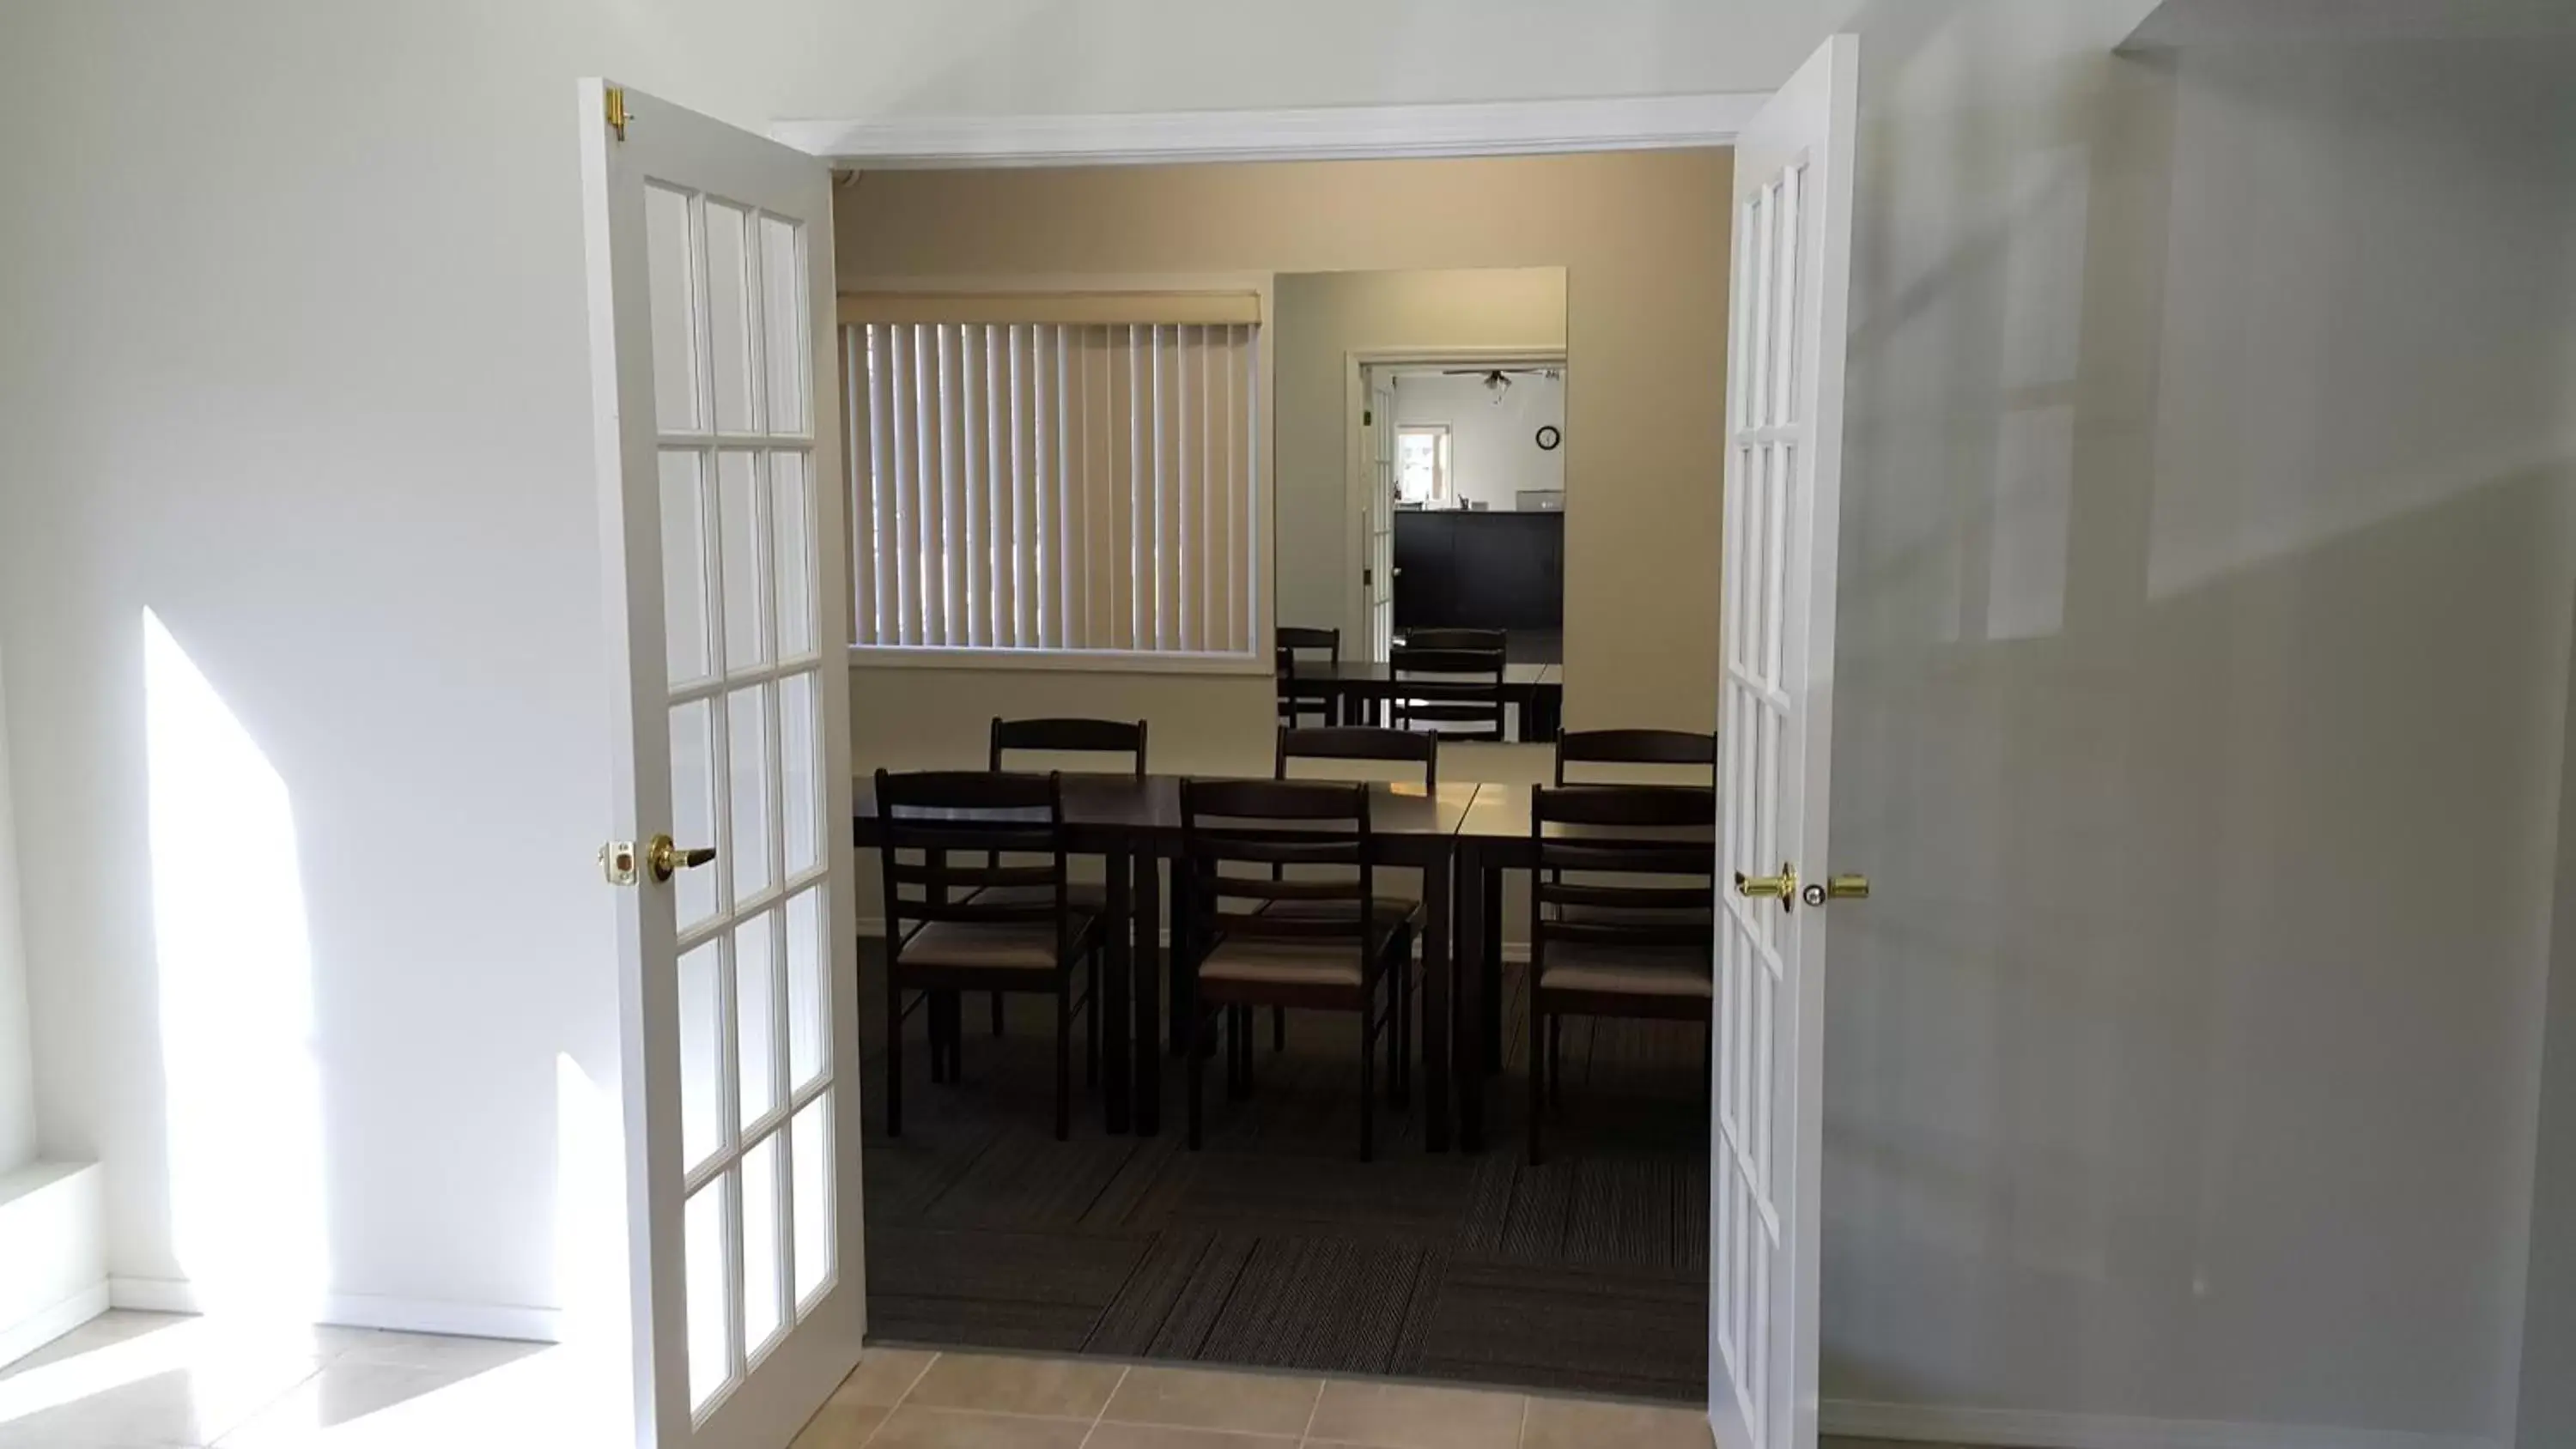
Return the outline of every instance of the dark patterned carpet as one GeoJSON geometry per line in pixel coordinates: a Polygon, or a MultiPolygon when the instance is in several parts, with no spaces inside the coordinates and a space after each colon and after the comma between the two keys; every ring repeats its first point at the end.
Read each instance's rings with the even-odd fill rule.
{"type": "Polygon", "coordinates": [[[931,1086],[920,1011],[908,1023],[904,1138],[882,1136],[881,989],[871,968],[861,999],[868,1052],[866,1166],[868,1283],[872,1340],[1368,1373],[1699,1401],[1705,1395],[1707,1184],[1699,1031],[1665,1023],[1568,1021],[1563,1105],[1547,1122],[1548,1162],[1535,1170],[1522,1164],[1524,1005],[1514,973],[1506,1030],[1512,1060],[1489,1088],[1490,1145],[1478,1155],[1424,1153],[1417,1113],[1379,1106],[1377,1161],[1357,1161],[1356,1018],[1291,1012],[1288,1051],[1274,1055],[1264,1017],[1252,1099],[1226,1101],[1221,1061],[1210,1063],[1207,1148],[1182,1151],[1182,1073],[1168,1071],[1164,1132],[1153,1139],[1105,1134],[1096,1093],[1077,1088],[1072,1141],[1051,1138],[1052,1006],[1040,997],[1014,1000],[1005,1037],[991,1037],[985,1001],[969,1001],[962,1082],[931,1086]]]}

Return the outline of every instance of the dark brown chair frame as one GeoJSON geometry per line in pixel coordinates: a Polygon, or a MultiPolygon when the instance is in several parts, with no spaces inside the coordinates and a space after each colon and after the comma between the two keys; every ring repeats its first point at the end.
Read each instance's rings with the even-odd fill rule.
{"type": "Polygon", "coordinates": [[[1505,657],[1501,649],[1446,649],[1406,646],[1392,650],[1388,682],[1394,727],[1411,731],[1417,723],[1432,726],[1428,732],[1450,740],[1506,741],[1507,705],[1504,689],[1505,657]],[[1476,725],[1476,729],[1443,729],[1450,725],[1476,725]]]}
{"type": "MultiPolygon", "coordinates": [[[[1027,751],[1066,754],[1112,754],[1128,756],[1135,779],[1142,780],[1147,773],[1148,722],[1069,717],[1053,717],[1010,720],[996,715],[989,724],[988,767],[994,773],[1005,772],[1008,752],[1027,751]]],[[[1003,992],[991,994],[989,1033],[1000,1038],[1005,1032],[1003,992]]],[[[1098,1054],[1097,1023],[1091,1028],[1091,1051],[1098,1054]]]]}
{"type": "Polygon", "coordinates": [[[1562,1018],[1567,1015],[1640,1019],[1696,1020],[1703,1026],[1703,1063],[1713,1046],[1714,992],[1705,997],[1551,988],[1544,984],[1549,946],[1573,942],[1604,949],[1698,947],[1712,964],[1715,944],[1713,844],[1705,840],[1656,839],[1652,831],[1708,826],[1714,818],[1714,790],[1694,787],[1616,785],[1536,788],[1531,803],[1530,981],[1527,1161],[1540,1163],[1543,1108],[1560,1099],[1562,1018]],[[1696,885],[1619,883],[1618,875],[1694,878],[1696,885]],[[1586,835],[1549,835],[1550,824],[1581,827],[1586,835]]]}
{"type": "Polygon", "coordinates": [[[887,1020],[885,1122],[889,1138],[901,1136],[904,990],[919,990],[933,1004],[929,1013],[933,1080],[954,1079],[960,1059],[954,996],[966,990],[1047,994],[1056,1001],[1055,1137],[1069,1136],[1071,1021],[1078,1009],[1089,1019],[1086,1082],[1097,1082],[1098,989],[1103,923],[1069,910],[1061,776],[941,771],[895,773],[881,768],[874,774],[881,822],[879,850],[886,921],[887,1020]],[[1013,924],[1042,921],[1054,924],[1057,964],[1054,970],[906,964],[903,953],[922,927],[936,923],[1013,924]],[[1046,902],[977,900],[987,887],[1048,887],[1046,902]],[[1044,864],[998,864],[1003,855],[1044,856],[1044,864]],[[1073,980],[1075,964],[1087,964],[1087,981],[1077,998],[1073,980]]]}
{"type": "Polygon", "coordinates": [[[1715,734],[1658,729],[1606,729],[1586,731],[1559,731],[1554,747],[1554,786],[1566,788],[1568,764],[1619,764],[1701,766],[1709,768],[1713,787],[1718,745],[1715,734]]]}
{"type": "Polygon", "coordinates": [[[1296,690],[1298,653],[1320,649],[1328,655],[1329,667],[1337,671],[1341,660],[1340,640],[1341,632],[1338,628],[1320,628],[1282,625],[1274,629],[1278,682],[1278,723],[1283,727],[1298,727],[1307,713],[1317,714],[1325,725],[1334,724],[1336,712],[1333,695],[1302,695],[1296,690]]]}
{"type": "Polygon", "coordinates": [[[1389,1101],[1402,1105],[1411,1069],[1407,983],[1414,927],[1410,920],[1386,930],[1372,908],[1374,876],[1367,785],[1313,781],[1183,781],[1181,860],[1191,879],[1182,945],[1191,980],[1188,1040],[1187,1147],[1202,1146],[1205,1045],[1213,1017],[1225,1011],[1229,1096],[1249,1096],[1252,1083],[1251,1020],[1258,1005],[1354,1011],[1360,1015],[1360,1159],[1370,1160],[1374,1144],[1376,1050],[1380,1035],[1387,1034],[1389,1101]],[[1230,938],[1308,943],[1347,941],[1359,965],[1360,983],[1208,979],[1199,974],[1209,955],[1230,938]],[[1340,879],[1279,879],[1270,874],[1227,873],[1226,866],[1282,869],[1289,865],[1350,867],[1351,875],[1340,879]],[[1349,903],[1350,912],[1272,914],[1268,904],[1289,901],[1349,903]],[[1247,908],[1227,909],[1228,902],[1250,902],[1247,908]]]}

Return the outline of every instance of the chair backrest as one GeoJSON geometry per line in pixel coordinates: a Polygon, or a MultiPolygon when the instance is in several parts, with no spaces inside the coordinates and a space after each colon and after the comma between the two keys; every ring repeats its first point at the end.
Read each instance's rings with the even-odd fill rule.
{"type": "Polygon", "coordinates": [[[1445,627],[1441,628],[1419,628],[1407,630],[1401,642],[1411,648],[1436,649],[1504,650],[1507,645],[1506,631],[1498,629],[1445,627]]]}
{"type": "Polygon", "coordinates": [[[1568,764],[1657,765],[1707,767],[1712,786],[1717,755],[1715,735],[1658,729],[1612,729],[1558,733],[1555,752],[1554,784],[1566,786],[1568,764]]]}
{"type": "Polygon", "coordinates": [[[1054,753],[1087,753],[1127,755],[1134,776],[1141,779],[1147,772],[1147,722],[1075,718],[1047,718],[1011,720],[995,717],[991,722],[989,768],[997,773],[1005,769],[1007,752],[1021,750],[1054,753]]]}
{"type": "Polygon", "coordinates": [[[1339,662],[1340,629],[1336,628],[1317,628],[1282,625],[1275,630],[1277,648],[1293,654],[1298,651],[1315,650],[1325,651],[1334,664],[1339,662]]]}
{"type": "Polygon", "coordinates": [[[1437,735],[1374,727],[1314,727],[1310,728],[1283,728],[1278,732],[1274,774],[1276,779],[1287,780],[1290,761],[1302,759],[1362,760],[1421,764],[1423,788],[1428,792],[1437,792],[1437,735]]]}
{"type": "Polygon", "coordinates": [[[1406,645],[1393,649],[1390,662],[1390,691],[1394,701],[1395,726],[1408,730],[1426,724],[1435,732],[1501,740],[1505,728],[1504,655],[1501,649],[1451,649],[1406,645]]]}
{"type": "Polygon", "coordinates": [[[1533,872],[1530,939],[1534,969],[1542,970],[1548,943],[1576,941],[1611,947],[1666,948],[1712,943],[1715,791],[1701,787],[1625,786],[1540,787],[1533,792],[1531,814],[1533,872]]]}
{"type": "Polygon", "coordinates": [[[1348,940],[1365,953],[1374,889],[1367,785],[1360,783],[1312,781],[1183,780],[1181,790],[1183,864],[1192,872],[1190,934],[1202,948],[1220,935],[1251,939],[1348,940]],[[1267,913],[1263,908],[1276,901],[1347,904],[1347,909],[1309,907],[1292,913],[1267,913]]]}
{"type": "Polygon", "coordinates": [[[891,949],[898,955],[909,934],[906,922],[1017,923],[1054,921],[1061,942],[1068,926],[1061,776],[955,771],[891,772],[881,768],[875,774],[885,912],[891,949]],[[1045,887],[1042,897],[1021,888],[998,898],[975,898],[986,887],[1045,887]],[[1001,864],[1004,852],[1017,858],[1001,864]]]}

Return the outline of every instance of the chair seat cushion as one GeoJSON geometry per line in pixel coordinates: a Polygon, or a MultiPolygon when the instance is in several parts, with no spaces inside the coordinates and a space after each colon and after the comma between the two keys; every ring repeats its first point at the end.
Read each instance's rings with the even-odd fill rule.
{"type": "MultiPolygon", "coordinates": [[[[899,966],[951,970],[1021,970],[1041,972],[1058,970],[1063,964],[1055,926],[1051,921],[1013,922],[934,921],[922,925],[905,939],[896,958],[899,966]]],[[[1068,920],[1076,954],[1093,929],[1091,917],[1076,915],[1068,920]]]]}
{"type": "MultiPolygon", "coordinates": [[[[1358,989],[1365,983],[1357,941],[1349,938],[1309,940],[1230,936],[1220,939],[1199,965],[1197,976],[1203,981],[1293,985],[1324,985],[1358,989]]],[[[1380,939],[1371,949],[1382,952],[1386,943],[1380,939]]]]}
{"type": "Polygon", "coordinates": [[[1611,946],[1579,942],[1557,942],[1544,947],[1540,986],[1543,990],[1653,997],[1711,999],[1711,962],[1707,952],[1694,948],[1611,946]]]}
{"type": "MultiPolygon", "coordinates": [[[[1039,885],[987,887],[976,891],[966,898],[977,903],[1044,906],[1052,903],[1053,891],[1051,887],[1039,885]]],[[[1089,915],[1104,915],[1107,908],[1107,885],[1097,882],[1068,882],[1064,894],[1070,910],[1089,915]]]]}

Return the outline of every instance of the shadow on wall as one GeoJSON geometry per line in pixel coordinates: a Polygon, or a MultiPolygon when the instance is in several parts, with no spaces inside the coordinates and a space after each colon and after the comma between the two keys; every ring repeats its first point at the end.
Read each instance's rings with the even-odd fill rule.
{"type": "Polygon", "coordinates": [[[2141,6],[1974,0],[1869,32],[1838,657],[1834,849],[1884,883],[1870,911],[1836,919],[1829,1039],[1824,1395],[1843,1404],[2402,1431],[2498,1442],[2509,1433],[2529,1181],[2538,995],[2545,975],[2576,517],[2576,267],[2576,55],[2546,46],[2296,46],[2125,60],[2109,53],[2141,6]]]}

